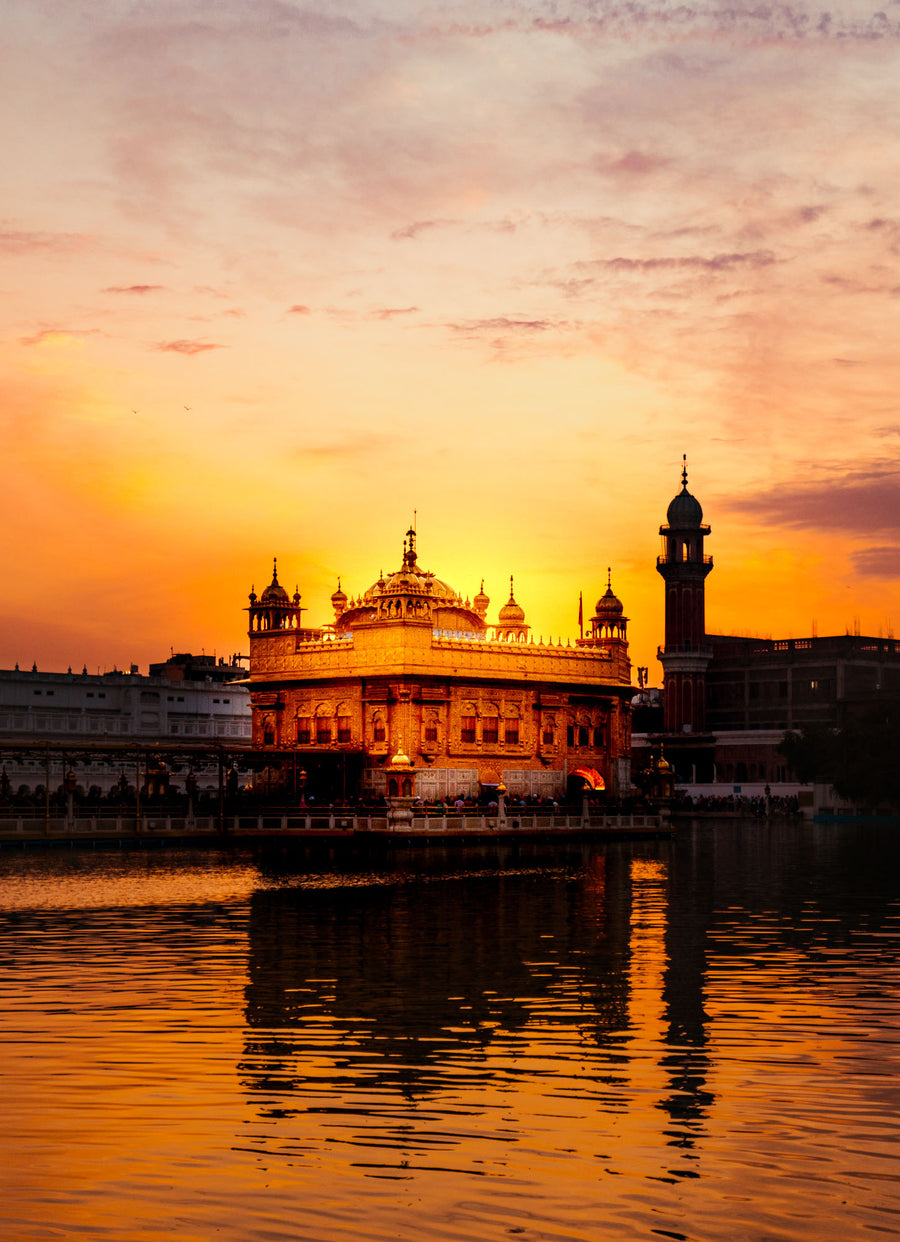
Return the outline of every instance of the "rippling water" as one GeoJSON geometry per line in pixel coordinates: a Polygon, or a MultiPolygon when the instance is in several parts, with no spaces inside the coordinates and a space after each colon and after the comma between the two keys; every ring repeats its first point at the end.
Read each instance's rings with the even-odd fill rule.
{"type": "Polygon", "coordinates": [[[900,1233],[897,1165],[900,903],[900,825],[771,826],[726,822],[686,828],[674,843],[610,844],[546,856],[531,848],[499,854],[433,849],[386,858],[171,851],[0,851],[0,1020],[4,1122],[0,1135],[0,1236],[13,1242],[77,1238],[114,1242],[311,1239],[583,1240],[604,1239],[851,1239],[900,1233]]]}

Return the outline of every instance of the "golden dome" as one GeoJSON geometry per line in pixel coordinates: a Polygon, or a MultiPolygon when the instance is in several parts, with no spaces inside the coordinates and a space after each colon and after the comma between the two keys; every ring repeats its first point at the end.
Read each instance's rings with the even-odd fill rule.
{"type": "Polygon", "coordinates": [[[348,598],[341,588],[341,581],[339,576],[337,590],[331,595],[331,602],[336,614],[340,615],[347,606],[348,598]]]}
{"type": "Polygon", "coordinates": [[[484,591],[484,580],[482,579],[479,591],[474,598],[472,604],[476,612],[483,616],[487,611],[490,604],[490,599],[484,591]]]}
{"type": "Polygon", "coordinates": [[[598,618],[606,620],[620,619],[623,614],[623,604],[613,592],[611,586],[611,569],[608,569],[608,584],[605,592],[596,605],[595,614],[598,618]]]}
{"type": "Polygon", "coordinates": [[[411,771],[413,767],[412,761],[403,749],[402,736],[398,744],[398,748],[396,752],[389,761],[387,766],[393,771],[411,771]]]}
{"type": "Polygon", "coordinates": [[[519,625],[524,623],[525,617],[524,609],[515,601],[513,587],[513,578],[511,574],[510,581],[510,597],[508,602],[499,611],[499,622],[504,625],[519,625]]]}

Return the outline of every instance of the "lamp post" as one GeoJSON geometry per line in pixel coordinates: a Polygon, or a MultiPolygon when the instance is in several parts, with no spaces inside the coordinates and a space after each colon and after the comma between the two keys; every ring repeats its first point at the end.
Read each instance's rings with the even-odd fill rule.
{"type": "Polygon", "coordinates": [[[300,797],[300,805],[302,808],[306,808],[305,790],[307,778],[307,772],[302,767],[299,773],[300,797]]]}
{"type": "Polygon", "coordinates": [[[497,787],[498,808],[497,815],[497,822],[498,828],[505,826],[506,819],[505,802],[505,797],[508,791],[501,777],[500,782],[497,787]]]}

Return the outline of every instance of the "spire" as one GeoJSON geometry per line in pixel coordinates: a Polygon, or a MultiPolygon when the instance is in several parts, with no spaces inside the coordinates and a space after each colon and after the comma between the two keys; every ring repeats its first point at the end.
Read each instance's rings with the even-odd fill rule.
{"type": "Polygon", "coordinates": [[[277,579],[277,557],[273,557],[273,575],[272,586],[279,585],[277,579]]]}
{"type": "Polygon", "coordinates": [[[687,486],[688,478],[686,460],[686,454],[683,454],[683,463],[682,478],[683,488],[687,491],[687,486]]]}

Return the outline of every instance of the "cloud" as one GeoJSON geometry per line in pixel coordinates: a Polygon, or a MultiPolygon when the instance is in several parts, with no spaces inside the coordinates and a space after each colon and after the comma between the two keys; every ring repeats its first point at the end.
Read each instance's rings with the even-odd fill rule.
{"type": "Polygon", "coordinates": [[[33,335],[19,338],[20,344],[27,346],[34,346],[46,344],[64,344],[71,341],[77,341],[95,335],[105,335],[98,329],[55,329],[44,329],[33,335]]]}
{"type": "Polygon", "coordinates": [[[368,456],[392,447],[402,439],[395,435],[372,433],[361,433],[354,436],[350,436],[343,440],[304,445],[295,450],[294,456],[304,460],[313,459],[321,461],[344,461],[368,456]]]}
{"type": "Polygon", "coordinates": [[[637,150],[630,150],[618,157],[599,157],[593,161],[595,168],[604,173],[621,174],[641,176],[657,172],[673,164],[671,158],[658,156],[637,150]]]}
{"type": "Polygon", "coordinates": [[[288,314],[303,315],[307,315],[311,314],[311,308],[304,304],[296,304],[289,307],[287,311],[288,314]]]}
{"type": "Polygon", "coordinates": [[[44,251],[72,251],[84,248],[92,240],[83,234],[12,231],[0,231],[0,251],[16,254],[25,254],[44,251]]]}
{"type": "Polygon", "coordinates": [[[875,466],[809,483],[785,483],[753,496],[728,498],[723,502],[731,510],[779,528],[788,528],[870,534],[875,531],[900,531],[900,470],[885,466],[875,466]]]}
{"type": "Polygon", "coordinates": [[[104,289],[103,293],[143,295],[154,292],[163,291],[165,287],[161,285],[149,284],[137,284],[128,286],[111,286],[104,289]]]}
{"type": "Polygon", "coordinates": [[[193,340],[180,339],[168,342],[161,342],[155,345],[154,349],[164,352],[173,352],[190,356],[196,355],[207,351],[224,348],[224,345],[193,340]]]}
{"type": "Polygon", "coordinates": [[[508,317],[496,317],[463,322],[449,323],[451,330],[461,335],[472,336],[479,336],[486,333],[509,332],[526,334],[543,332],[559,326],[552,321],[544,319],[523,319],[508,317]]]}
{"type": "Polygon", "coordinates": [[[861,576],[888,579],[900,578],[900,546],[894,545],[887,546],[874,546],[858,550],[852,553],[851,558],[854,570],[861,576]]]}
{"type": "Polygon", "coordinates": [[[595,268],[619,271],[694,270],[720,272],[743,268],[753,269],[767,267],[779,262],[775,254],[767,249],[761,251],[722,253],[711,256],[691,255],[686,256],[635,258],[620,256],[614,258],[582,261],[574,265],[581,270],[595,268]]]}
{"type": "Polygon", "coordinates": [[[451,226],[457,222],[446,219],[427,219],[414,222],[404,228],[393,231],[390,236],[395,240],[410,240],[418,237],[421,233],[451,226]]]}
{"type": "Polygon", "coordinates": [[[383,308],[373,311],[371,317],[377,320],[390,320],[397,316],[412,314],[418,312],[419,308],[415,306],[395,308],[383,308]]]}

